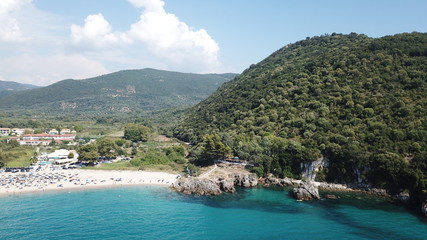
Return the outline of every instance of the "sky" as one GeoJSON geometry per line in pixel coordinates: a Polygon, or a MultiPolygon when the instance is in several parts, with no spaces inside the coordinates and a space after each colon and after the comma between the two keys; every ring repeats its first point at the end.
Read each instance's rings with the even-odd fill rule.
{"type": "Polygon", "coordinates": [[[121,70],[149,68],[194,73],[220,73],[231,72],[238,73],[267,57],[275,51],[286,45],[309,37],[334,33],[362,33],[372,37],[380,37],[405,32],[427,32],[427,0],[360,0],[356,1],[328,0],[321,1],[315,0],[0,0],[0,80],[10,81],[45,86],[64,79],[84,79],[121,70]]]}

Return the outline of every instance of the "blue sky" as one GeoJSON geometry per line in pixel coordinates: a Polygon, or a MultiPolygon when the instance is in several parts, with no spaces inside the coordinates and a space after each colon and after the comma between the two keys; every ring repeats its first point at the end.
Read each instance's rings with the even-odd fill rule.
{"type": "Polygon", "coordinates": [[[353,1],[275,0],[89,0],[0,0],[0,79],[38,85],[47,85],[66,78],[82,79],[125,69],[138,69],[147,67],[185,72],[204,73],[241,72],[250,65],[258,62],[285,45],[309,37],[329,33],[363,33],[371,37],[378,37],[404,32],[427,32],[427,1],[423,0],[353,1]]]}

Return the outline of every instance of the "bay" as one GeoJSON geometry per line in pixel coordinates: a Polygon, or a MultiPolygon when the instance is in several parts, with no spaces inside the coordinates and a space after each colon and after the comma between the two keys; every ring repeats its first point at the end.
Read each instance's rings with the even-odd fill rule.
{"type": "Polygon", "coordinates": [[[29,194],[0,198],[0,239],[185,239],[409,239],[427,239],[427,224],[425,219],[413,214],[403,207],[392,203],[384,199],[368,197],[358,194],[341,193],[339,200],[325,200],[306,202],[297,202],[289,196],[288,190],[276,188],[270,189],[264,188],[242,189],[234,194],[203,197],[182,195],[163,187],[144,186],[64,192],[52,192],[41,194],[29,194]]]}

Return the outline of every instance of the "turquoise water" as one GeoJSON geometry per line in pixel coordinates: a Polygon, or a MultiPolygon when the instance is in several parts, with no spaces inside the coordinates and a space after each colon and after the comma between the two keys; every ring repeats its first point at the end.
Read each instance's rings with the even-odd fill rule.
{"type": "Polygon", "coordinates": [[[217,197],[197,197],[178,194],[166,188],[148,186],[150,187],[128,187],[124,188],[22,195],[0,198],[0,239],[59,239],[63,240],[74,239],[427,239],[427,222],[410,213],[404,208],[379,199],[364,199],[364,197],[352,195],[343,196],[338,200],[324,200],[309,202],[297,202],[289,197],[288,192],[284,190],[259,188],[242,190],[235,194],[229,194],[217,197]]]}

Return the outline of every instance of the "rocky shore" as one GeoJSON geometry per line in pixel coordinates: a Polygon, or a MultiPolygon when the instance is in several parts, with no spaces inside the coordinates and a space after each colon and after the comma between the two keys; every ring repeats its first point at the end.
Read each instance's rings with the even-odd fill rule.
{"type": "Polygon", "coordinates": [[[225,177],[221,176],[210,178],[191,178],[181,179],[173,184],[172,188],[179,192],[186,194],[207,195],[219,195],[225,192],[231,193],[235,192],[235,186],[246,187],[253,187],[258,185],[258,177],[254,174],[232,173],[225,177]]]}
{"type": "MultiPolygon", "coordinates": [[[[359,185],[350,185],[329,183],[323,182],[305,181],[288,178],[277,178],[272,175],[265,178],[258,178],[255,174],[247,173],[231,173],[225,176],[221,175],[219,176],[215,175],[208,178],[199,178],[195,177],[187,178],[182,178],[173,184],[172,188],[179,192],[186,194],[205,195],[219,195],[223,193],[232,193],[236,191],[236,186],[248,188],[256,186],[259,184],[265,187],[275,186],[286,187],[293,187],[292,194],[295,199],[299,201],[314,200],[320,199],[319,191],[342,192],[359,192],[380,197],[386,197],[407,204],[410,198],[409,194],[404,192],[393,196],[389,195],[385,189],[371,188],[367,186],[359,185]]],[[[427,217],[427,202],[424,202],[421,207],[421,213],[427,217]]],[[[337,195],[329,194],[325,197],[331,199],[336,199],[337,195]]]]}
{"type": "Polygon", "coordinates": [[[224,192],[232,193],[235,192],[235,186],[246,187],[253,187],[259,184],[265,187],[273,186],[290,187],[294,187],[293,192],[293,196],[298,200],[305,200],[320,199],[319,190],[330,191],[357,191],[366,193],[372,195],[390,197],[384,189],[369,188],[364,186],[350,186],[342,184],[337,184],[322,182],[307,182],[290,178],[276,178],[271,175],[266,178],[259,178],[254,174],[232,173],[227,176],[218,176],[207,178],[184,178],[176,182],[172,186],[172,188],[179,192],[186,194],[207,195],[218,195],[224,192]]]}
{"type": "Polygon", "coordinates": [[[372,195],[378,196],[391,197],[390,196],[385,189],[372,188],[366,187],[368,186],[338,184],[323,182],[318,182],[312,181],[306,182],[302,180],[298,180],[290,178],[283,178],[283,179],[275,177],[271,175],[266,178],[259,178],[259,183],[266,187],[273,185],[287,187],[285,186],[290,186],[306,188],[309,186],[311,186],[320,190],[329,191],[358,191],[366,193],[372,195]]]}

